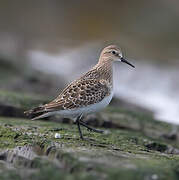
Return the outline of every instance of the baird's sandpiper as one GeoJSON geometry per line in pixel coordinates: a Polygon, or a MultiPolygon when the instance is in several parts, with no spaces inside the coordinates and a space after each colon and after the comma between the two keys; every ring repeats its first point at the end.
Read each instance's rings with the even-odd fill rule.
{"type": "Polygon", "coordinates": [[[110,102],[112,98],[113,94],[113,70],[112,65],[114,61],[119,61],[127,64],[133,67],[135,66],[133,65],[123,58],[121,50],[115,45],[110,45],[103,49],[100,56],[98,63],[90,70],[85,74],[78,79],[69,84],[61,93],[56,99],[44,105],[42,105],[31,110],[24,112],[28,115],[31,114],[37,116],[31,120],[34,120],[54,115],[59,115],[73,119],[76,123],[78,127],[80,138],[83,139],[83,136],[81,131],[80,126],[81,125],[92,131],[101,133],[104,131],[90,127],[82,121],[82,117],[87,114],[97,112],[106,107],[110,102]]]}

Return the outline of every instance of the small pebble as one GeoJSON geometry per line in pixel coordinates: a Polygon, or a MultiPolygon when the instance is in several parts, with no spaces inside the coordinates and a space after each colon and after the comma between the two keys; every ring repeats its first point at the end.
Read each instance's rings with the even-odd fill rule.
{"type": "Polygon", "coordinates": [[[57,139],[61,138],[61,135],[59,133],[55,133],[55,138],[57,139]]]}

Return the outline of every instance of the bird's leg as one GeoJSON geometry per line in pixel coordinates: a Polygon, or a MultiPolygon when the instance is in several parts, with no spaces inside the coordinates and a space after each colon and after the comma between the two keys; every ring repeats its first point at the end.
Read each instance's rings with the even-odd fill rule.
{"type": "Polygon", "coordinates": [[[89,126],[84,122],[80,119],[79,122],[79,124],[85,127],[89,130],[97,133],[103,133],[105,131],[97,129],[96,129],[89,126]]]}
{"type": "Polygon", "coordinates": [[[82,117],[82,115],[78,116],[78,117],[76,121],[78,127],[79,135],[80,133],[80,138],[83,139],[82,130],[81,132],[80,124],[80,120],[82,117]]]}

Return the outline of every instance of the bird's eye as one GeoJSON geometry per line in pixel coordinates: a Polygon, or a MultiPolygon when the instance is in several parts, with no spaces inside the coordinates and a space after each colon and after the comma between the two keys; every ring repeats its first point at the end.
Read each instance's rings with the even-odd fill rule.
{"type": "Polygon", "coordinates": [[[113,52],[111,53],[115,55],[117,53],[115,51],[111,51],[113,52]]]}

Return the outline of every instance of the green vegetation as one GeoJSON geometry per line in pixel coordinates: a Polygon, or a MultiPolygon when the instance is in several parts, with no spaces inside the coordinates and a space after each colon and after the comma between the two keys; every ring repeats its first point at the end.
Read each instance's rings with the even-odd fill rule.
{"type": "MultiPolygon", "coordinates": [[[[82,130],[86,141],[80,139],[76,125],[71,123],[67,124],[54,122],[46,120],[40,121],[33,121],[23,118],[6,117],[0,116],[0,179],[34,179],[50,179],[54,180],[59,179],[68,179],[72,180],[77,179],[122,179],[133,180],[134,178],[138,180],[145,179],[157,180],[158,179],[166,180],[179,178],[179,146],[177,134],[171,135],[173,125],[155,120],[148,114],[138,113],[110,106],[104,111],[95,116],[98,128],[105,130],[105,134],[98,134],[87,131],[84,127],[82,130]],[[55,133],[59,133],[61,138],[55,139],[55,133]]],[[[0,102],[7,106],[18,108],[23,111],[46,101],[43,97],[36,97],[32,95],[27,95],[15,93],[0,91],[0,102]]],[[[86,121],[91,124],[89,117],[86,121]]]]}
{"type": "MultiPolygon", "coordinates": [[[[178,179],[179,156],[174,154],[168,154],[166,150],[174,143],[161,138],[152,138],[143,134],[143,132],[133,131],[125,129],[105,129],[107,130],[106,134],[97,134],[90,132],[83,128],[84,135],[86,139],[85,141],[80,140],[77,131],[76,125],[64,124],[45,121],[33,121],[25,119],[5,118],[1,116],[0,121],[1,126],[0,131],[0,147],[2,151],[9,149],[6,153],[7,158],[14,153],[13,148],[23,147],[29,147],[24,158],[19,150],[19,155],[13,163],[17,168],[22,167],[29,171],[29,179],[56,179],[60,178],[81,179],[99,178],[106,179],[113,179],[117,178],[124,179],[133,179],[134,175],[138,179],[144,179],[145,177],[163,179],[178,179]],[[165,149],[147,147],[153,142],[158,147],[162,147],[165,149]],[[54,137],[55,133],[61,134],[61,139],[55,139],[54,137]],[[35,154],[34,158],[28,159],[29,154],[33,153],[35,154]],[[30,169],[36,169],[35,173],[30,173],[30,169]]],[[[22,178],[24,176],[19,172],[6,169],[4,173],[0,173],[0,177],[6,179],[6,173],[8,173],[8,178],[12,174],[22,178]]],[[[152,120],[147,123],[151,124],[152,120]]]]}
{"type": "Polygon", "coordinates": [[[1,104],[10,106],[22,109],[22,110],[26,110],[32,108],[34,106],[36,106],[42,103],[44,103],[48,101],[43,99],[45,98],[35,95],[37,96],[33,95],[27,95],[22,93],[18,93],[6,91],[2,91],[1,89],[0,94],[0,102],[1,104]]]}

